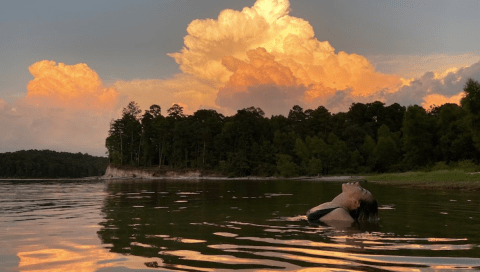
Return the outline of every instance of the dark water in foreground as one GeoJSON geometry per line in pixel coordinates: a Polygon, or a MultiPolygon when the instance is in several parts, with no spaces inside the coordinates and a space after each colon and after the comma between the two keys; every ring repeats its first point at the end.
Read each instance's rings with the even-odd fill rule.
{"type": "Polygon", "coordinates": [[[418,271],[480,269],[480,196],[478,192],[402,189],[374,184],[365,184],[381,205],[379,225],[323,226],[308,223],[303,216],[306,210],[322,202],[329,201],[341,191],[340,183],[301,181],[185,181],[173,181],[41,182],[0,181],[0,271],[214,271],[223,270],[278,271],[418,271]]]}

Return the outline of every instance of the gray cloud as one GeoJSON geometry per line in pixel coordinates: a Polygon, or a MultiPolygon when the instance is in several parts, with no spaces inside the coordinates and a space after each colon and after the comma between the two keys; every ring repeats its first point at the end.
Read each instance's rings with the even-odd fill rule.
{"type": "Polygon", "coordinates": [[[108,133],[110,120],[115,116],[113,112],[103,113],[94,113],[89,111],[71,110],[67,109],[34,107],[26,104],[21,101],[14,101],[16,102],[3,104],[0,108],[0,126],[3,130],[0,134],[0,152],[10,152],[19,150],[38,149],[49,149],[59,151],[88,153],[92,155],[105,156],[106,149],[104,143],[108,133]]]}
{"type": "Polygon", "coordinates": [[[394,93],[385,95],[384,99],[387,104],[398,103],[404,105],[412,105],[416,104],[419,105],[423,103],[426,96],[433,94],[439,94],[448,97],[456,95],[462,92],[465,83],[468,78],[472,78],[476,80],[480,80],[480,61],[471,66],[462,68],[455,72],[451,72],[443,78],[435,78],[434,72],[428,72],[411,82],[410,86],[404,86],[398,91],[394,93]]]}
{"type": "Polygon", "coordinates": [[[233,92],[228,89],[222,89],[218,92],[216,100],[217,105],[224,107],[234,114],[236,110],[252,106],[259,107],[265,112],[267,116],[274,115],[286,115],[293,105],[304,105],[303,98],[306,88],[303,86],[279,86],[270,84],[268,85],[257,85],[248,87],[246,92],[233,92]]]}

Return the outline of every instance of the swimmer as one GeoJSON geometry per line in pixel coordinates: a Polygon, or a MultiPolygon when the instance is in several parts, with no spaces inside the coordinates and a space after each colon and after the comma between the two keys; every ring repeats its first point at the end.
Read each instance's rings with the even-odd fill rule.
{"type": "Polygon", "coordinates": [[[367,190],[361,187],[358,182],[351,182],[342,184],[342,193],[335,197],[332,201],[321,204],[307,211],[307,216],[308,220],[313,221],[318,220],[322,222],[327,222],[338,221],[346,223],[361,222],[367,221],[372,222],[378,220],[378,207],[377,202],[371,193],[367,190]]]}

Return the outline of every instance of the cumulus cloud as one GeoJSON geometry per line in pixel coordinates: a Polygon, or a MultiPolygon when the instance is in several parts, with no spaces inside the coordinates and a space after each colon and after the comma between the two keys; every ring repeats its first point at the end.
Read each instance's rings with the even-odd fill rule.
{"type": "Polygon", "coordinates": [[[101,110],[108,110],[113,108],[117,102],[118,94],[114,89],[105,87],[97,73],[83,63],[72,65],[67,65],[63,63],[57,63],[53,61],[43,60],[33,64],[28,68],[34,79],[28,83],[27,88],[26,102],[43,107],[56,107],[78,109],[101,110]]]}
{"type": "Polygon", "coordinates": [[[290,68],[275,61],[275,57],[267,52],[265,49],[260,47],[254,50],[248,50],[247,55],[249,62],[243,61],[232,56],[227,56],[222,59],[222,63],[229,71],[233,72],[225,88],[232,88],[232,91],[242,91],[239,89],[250,86],[265,84],[273,84],[283,86],[288,86],[297,85],[296,81],[297,81],[290,68]]]}
{"type": "Polygon", "coordinates": [[[28,83],[26,96],[11,103],[0,101],[0,126],[2,130],[0,137],[0,152],[13,151],[24,149],[49,149],[61,151],[77,152],[81,151],[96,155],[105,155],[104,142],[108,132],[110,120],[115,116],[118,109],[119,95],[114,89],[105,87],[96,72],[91,69],[85,64],[68,65],[44,60],[31,65],[29,69],[34,78],[28,83]]]}
{"type": "MultiPolygon", "coordinates": [[[[405,61],[390,58],[374,57],[373,64],[365,56],[338,51],[328,41],[317,40],[313,28],[308,21],[290,15],[290,4],[288,0],[257,0],[252,7],[246,7],[239,11],[228,9],[221,11],[217,18],[193,20],[188,26],[183,48],[178,52],[168,54],[177,62],[182,73],[167,79],[140,79],[129,81],[118,81],[112,87],[122,94],[128,95],[129,99],[139,102],[142,108],[147,108],[154,103],[166,108],[175,103],[182,103],[189,114],[201,108],[212,108],[227,114],[234,114],[238,109],[250,106],[261,107],[268,114],[285,114],[295,104],[313,108],[323,105],[334,111],[348,110],[351,103],[356,102],[366,103],[378,100],[388,103],[413,104],[421,104],[426,106],[443,101],[456,101],[461,84],[455,82],[463,80],[466,75],[462,69],[452,70],[450,63],[463,64],[472,62],[467,54],[450,58],[451,62],[425,73],[430,68],[441,62],[443,56],[433,55],[417,59],[421,61],[415,72],[418,77],[406,79],[396,74],[387,74],[377,71],[375,66],[386,66],[404,67],[405,61]]],[[[416,62],[410,57],[409,64],[416,62]]]]}
{"type": "MultiPolygon", "coordinates": [[[[307,103],[320,97],[325,100],[339,90],[350,90],[349,94],[354,97],[366,97],[379,92],[394,92],[404,83],[399,76],[379,73],[364,56],[342,52],[336,52],[329,42],[317,40],[313,28],[308,21],[290,15],[290,4],[288,0],[258,0],[252,8],[246,7],[241,11],[225,10],[220,13],[217,19],[193,20],[187,28],[188,35],[184,38],[185,46],[180,52],[170,54],[180,66],[181,71],[197,78],[209,81],[220,89],[216,101],[219,107],[239,108],[250,98],[250,103],[263,108],[270,107],[268,97],[274,96],[273,91],[278,90],[278,97],[291,100],[278,104],[291,106],[300,101],[307,103]],[[268,90],[270,95],[255,94],[253,90],[268,90]],[[229,97],[239,101],[227,101],[229,97]],[[289,89],[293,90],[291,94],[286,95],[289,89]]],[[[288,109],[277,109],[284,111],[288,109]]]]}

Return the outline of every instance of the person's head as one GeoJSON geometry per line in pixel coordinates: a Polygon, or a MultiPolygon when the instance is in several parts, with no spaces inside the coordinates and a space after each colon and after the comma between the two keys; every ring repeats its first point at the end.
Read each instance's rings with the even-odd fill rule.
{"type": "Polygon", "coordinates": [[[344,200],[349,204],[346,204],[350,214],[355,221],[374,221],[378,219],[378,206],[377,202],[371,193],[367,190],[360,186],[358,182],[351,182],[342,184],[342,194],[344,194],[344,200]]]}
{"type": "Polygon", "coordinates": [[[372,194],[367,190],[360,186],[359,182],[349,182],[347,183],[343,183],[342,186],[342,194],[343,194],[347,197],[357,200],[361,200],[370,201],[374,200],[374,198],[372,194]]]}

